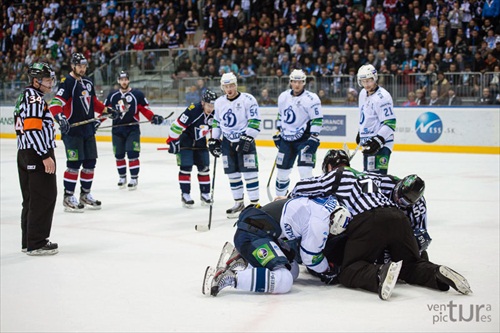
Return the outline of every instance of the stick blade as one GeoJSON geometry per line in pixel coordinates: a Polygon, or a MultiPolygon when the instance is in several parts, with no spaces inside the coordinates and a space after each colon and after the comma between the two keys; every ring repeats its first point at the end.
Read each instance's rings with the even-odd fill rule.
{"type": "Polygon", "coordinates": [[[207,225],[195,225],[195,230],[198,231],[203,232],[211,230],[209,229],[211,228],[207,225]]]}

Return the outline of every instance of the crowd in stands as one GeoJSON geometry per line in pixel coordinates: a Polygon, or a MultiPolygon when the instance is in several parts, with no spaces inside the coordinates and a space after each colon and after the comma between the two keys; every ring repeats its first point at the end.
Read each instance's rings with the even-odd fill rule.
{"type": "MultiPolygon", "coordinates": [[[[285,77],[295,68],[301,68],[309,75],[318,78],[329,78],[329,85],[320,89],[325,99],[335,92],[335,76],[355,74],[360,66],[366,63],[374,64],[380,75],[396,75],[401,84],[409,86],[407,105],[431,101],[431,91],[437,90],[440,105],[447,105],[450,91],[457,95],[484,99],[485,88],[489,89],[490,103],[499,103],[500,43],[500,0],[362,0],[327,0],[308,1],[262,0],[196,1],[190,0],[160,1],[139,1],[37,0],[33,1],[7,0],[2,2],[0,34],[0,82],[19,81],[26,80],[24,68],[35,59],[46,58],[59,76],[69,73],[69,59],[72,52],[81,52],[89,59],[90,67],[88,73],[108,62],[121,51],[190,48],[196,50],[199,56],[181,60],[172,78],[201,77],[216,78],[229,71],[236,73],[242,82],[258,77],[274,76],[285,77]],[[453,74],[453,72],[490,73],[487,84],[481,85],[476,75],[453,74]],[[202,38],[193,38],[198,30],[202,38]]],[[[137,52],[127,65],[154,68],[156,59],[147,52],[137,52]]],[[[358,87],[351,77],[351,83],[343,87],[341,93],[349,104],[356,100],[358,87]]]]}

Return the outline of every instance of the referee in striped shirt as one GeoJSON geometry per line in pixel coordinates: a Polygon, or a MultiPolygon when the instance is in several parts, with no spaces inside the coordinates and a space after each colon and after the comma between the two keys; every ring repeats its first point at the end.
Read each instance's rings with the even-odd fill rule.
{"type": "Polygon", "coordinates": [[[354,169],[350,168],[350,158],[344,150],[330,150],[327,154],[323,163],[324,175],[299,181],[290,196],[295,197],[325,197],[329,195],[336,195],[339,203],[348,208],[353,218],[345,230],[347,238],[339,280],[345,287],[359,288],[378,293],[381,299],[386,300],[390,297],[397,281],[398,277],[410,284],[420,285],[443,291],[448,290],[450,286],[463,294],[468,294],[472,292],[466,279],[458,273],[448,267],[438,265],[420,257],[417,243],[407,217],[393,202],[384,195],[367,175],[354,169]],[[394,261],[381,265],[373,264],[386,248],[394,261]]]}
{"type": "Polygon", "coordinates": [[[48,241],[50,234],[57,195],[55,154],[54,156],[55,138],[54,123],[43,95],[50,92],[55,84],[55,74],[47,63],[37,62],[29,66],[28,73],[30,84],[18,97],[14,112],[14,121],[17,138],[18,152],[17,160],[19,177],[23,200],[22,205],[21,223],[22,233],[22,251],[30,255],[52,255],[58,253],[58,245],[48,241]]]}

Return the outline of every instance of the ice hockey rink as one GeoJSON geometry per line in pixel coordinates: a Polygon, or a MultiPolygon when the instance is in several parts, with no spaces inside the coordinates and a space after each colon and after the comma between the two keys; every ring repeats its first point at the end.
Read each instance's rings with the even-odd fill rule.
{"type": "MultiPolygon", "coordinates": [[[[1,138],[1,276],[1,327],[2,332],[328,332],[336,331],[431,332],[500,332],[499,293],[499,178],[500,170],[499,155],[439,153],[393,152],[389,173],[401,176],[416,172],[425,180],[429,217],[428,231],[433,240],[429,248],[430,261],[452,267],[467,278],[474,293],[466,297],[453,290],[443,292],[398,283],[389,301],[381,301],[376,294],[338,286],[327,286],[308,275],[304,268],[289,294],[277,295],[245,293],[231,288],[223,289],[216,298],[200,293],[206,265],[215,265],[223,244],[233,238],[235,221],[225,218],[225,210],[233,205],[228,181],[219,162],[217,166],[214,211],[211,231],[195,232],[195,224],[208,224],[209,209],[200,205],[196,173],[192,174],[192,193],[197,205],[192,209],[182,208],[177,178],[178,170],[174,156],[156,149],[162,145],[149,143],[142,145],[139,185],[135,192],[117,188],[117,172],[110,142],[98,142],[99,157],[93,187],[93,196],[102,201],[102,210],[78,214],[64,213],[62,205],[62,178],[65,167],[64,149],[61,140],[56,150],[59,195],[50,240],[59,244],[59,255],[43,257],[31,257],[21,252],[21,233],[20,226],[21,198],[16,165],[16,140],[1,138]]],[[[266,186],[276,153],[275,148],[259,147],[261,204],[267,203],[266,186]]],[[[353,168],[362,169],[362,155],[353,158],[353,168]]],[[[317,161],[322,161],[327,149],[319,149],[317,161]]],[[[298,171],[293,169],[292,184],[298,180],[298,171]]],[[[316,165],[315,175],[320,175],[320,165],[316,165]]]]}

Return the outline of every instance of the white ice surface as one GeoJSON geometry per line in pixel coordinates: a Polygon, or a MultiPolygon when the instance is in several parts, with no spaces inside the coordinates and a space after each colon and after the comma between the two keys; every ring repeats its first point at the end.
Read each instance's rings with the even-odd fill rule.
{"type": "MultiPolygon", "coordinates": [[[[232,241],[234,220],[227,220],[223,212],[233,204],[228,182],[220,162],[217,167],[214,213],[211,232],[196,232],[193,226],[208,223],[208,208],[199,206],[199,191],[194,171],[192,193],[197,205],[192,209],[181,208],[175,159],[165,151],[157,151],[158,144],[142,144],[139,185],[137,191],[119,190],[116,185],[118,179],[111,144],[107,142],[98,143],[99,156],[93,188],[93,195],[104,203],[102,210],[75,214],[62,212],[62,178],[65,167],[64,149],[61,141],[56,151],[59,195],[50,240],[59,243],[60,253],[54,256],[31,257],[21,252],[21,235],[20,224],[21,198],[17,174],[15,140],[1,139],[1,298],[0,331],[5,332],[158,332],[163,331],[272,332],[368,331],[401,332],[461,331],[468,332],[499,332],[499,155],[485,155],[395,152],[391,158],[390,173],[401,176],[417,172],[426,182],[426,195],[429,212],[429,232],[433,240],[428,252],[432,261],[449,266],[466,276],[474,292],[471,296],[463,296],[453,290],[442,292],[398,283],[390,301],[381,301],[376,294],[337,286],[325,286],[302,271],[291,292],[284,295],[251,294],[228,288],[214,298],[201,295],[201,283],[206,266],[215,264],[225,241],[232,241]],[[460,307],[469,321],[458,320],[460,307]],[[451,318],[447,305],[455,305],[451,318]]],[[[267,203],[266,187],[276,149],[259,147],[261,204],[267,203]]],[[[361,156],[355,156],[353,166],[361,170],[361,156]]],[[[322,161],[326,150],[320,149],[317,160],[322,161]]],[[[298,179],[297,169],[292,172],[292,184],[298,179]]],[[[320,173],[320,164],[315,170],[316,175],[320,173]]]]}

